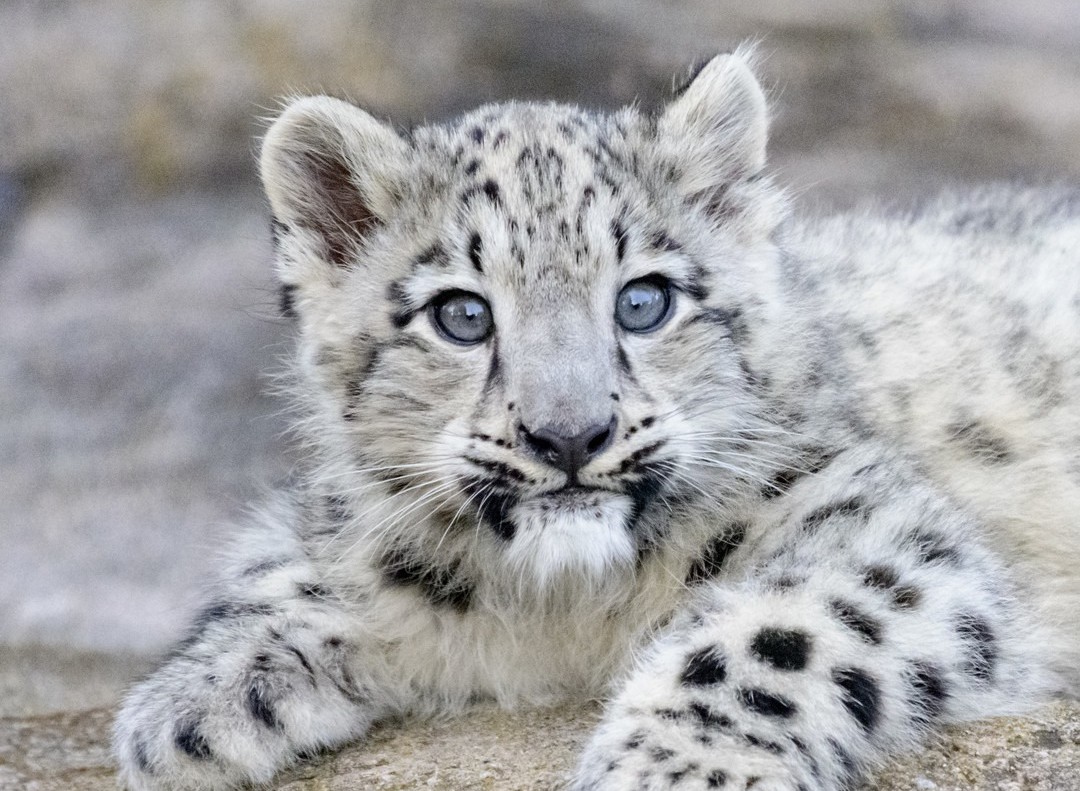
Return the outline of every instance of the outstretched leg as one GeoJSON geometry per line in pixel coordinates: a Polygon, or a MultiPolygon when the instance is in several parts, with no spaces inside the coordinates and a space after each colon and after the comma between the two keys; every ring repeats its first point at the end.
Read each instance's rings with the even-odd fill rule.
{"type": "Polygon", "coordinates": [[[917,744],[935,724],[1016,710],[1036,702],[1046,686],[1032,658],[1031,625],[1011,596],[1006,572],[980,545],[966,516],[917,481],[893,481],[888,464],[871,466],[838,459],[823,480],[810,482],[766,508],[777,521],[759,534],[759,544],[733,582],[706,581],[688,606],[644,658],[610,706],[584,757],[576,779],[576,789],[714,789],[769,791],[832,791],[851,787],[864,770],[887,755],[917,744]]]}
{"type": "Polygon", "coordinates": [[[220,789],[269,780],[277,770],[304,755],[360,737],[389,704],[358,660],[364,649],[350,629],[349,620],[335,593],[316,582],[302,557],[277,554],[250,561],[199,615],[193,631],[157,672],[130,692],[117,717],[114,739],[123,782],[133,789],[220,789]]]}

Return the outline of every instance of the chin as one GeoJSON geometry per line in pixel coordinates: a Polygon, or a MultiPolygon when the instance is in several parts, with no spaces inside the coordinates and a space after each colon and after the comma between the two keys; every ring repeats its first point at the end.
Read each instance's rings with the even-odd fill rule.
{"type": "Polygon", "coordinates": [[[519,581],[543,589],[551,588],[569,577],[592,584],[602,584],[608,579],[634,566],[637,554],[636,544],[628,526],[633,502],[625,495],[596,490],[575,489],[559,491],[518,503],[511,515],[517,529],[505,557],[519,581]]]}

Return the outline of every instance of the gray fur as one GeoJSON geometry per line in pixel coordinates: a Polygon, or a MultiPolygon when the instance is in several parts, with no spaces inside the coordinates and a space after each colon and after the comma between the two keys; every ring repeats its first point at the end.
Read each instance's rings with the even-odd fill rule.
{"type": "Polygon", "coordinates": [[[714,58],[657,117],[630,108],[608,116],[559,105],[511,104],[484,107],[450,124],[399,134],[355,107],[325,98],[301,99],[286,109],[263,143],[262,175],[278,226],[279,273],[299,330],[293,378],[309,460],[296,485],[260,513],[223,568],[219,591],[164,667],[132,691],[116,723],[116,746],[125,782],[133,789],[223,788],[265,780],[300,755],[360,737],[373,722],[402,711],[443,712],[485,697],[510,705],[611,693],[606,717],[585,750],[575,789],[755,788],[759,791],[839,790],[891,752],[915,746],[939,723],[1026,709],[1054,693],[1076,694],[1079,539],[1069,519],[1080,504],[1074,450],[1080,437],[1079,200],[1074,192],[997,190],[933,204],[911,217],[852,215],[809,225],[790,218],[784,194],[764,172],[767,113],[761,91],[741,54],[714,58]],[[647,333],[628,333],[613,318],[616,297],[627,283],[659,275],[672,284],[675,304],[663,323],[647,333]],[[431,321],[440,294],[476,293],[493,311],[495,333],[475,346],[455,343],[431,321]],[[577,437],[614,417],[611,441],[571,475],[544,458],[537,436],[577,437]]]}

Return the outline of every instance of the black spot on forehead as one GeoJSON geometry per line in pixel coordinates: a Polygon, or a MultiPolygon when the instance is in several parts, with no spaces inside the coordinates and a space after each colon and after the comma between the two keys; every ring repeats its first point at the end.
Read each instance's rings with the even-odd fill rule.
{"type": "Polygon", "coordinates": [[[611,224],[611,231],[614,238],[616,253],[616,260],[621,264],[624,260],[626,255],[627,245],[627,231],[623,221],[620,217],[616,217],[611,224]]]}
{"type": "Polygon", "coordinates": [[[474,232],[470,237],[468,249],[468,254],[470,262],[476,271],[482,273],[483,269],[481,258],[482,248],[482,240],[480,234],[474,232]]]}
{"type": "Polygon", "coordinates": [[[450,261],[448,253],[446,249],[441,242],[436,241],[417,256],[414,261],[415,266],[432,266],[443,267],[448,266],[450,261]]]}

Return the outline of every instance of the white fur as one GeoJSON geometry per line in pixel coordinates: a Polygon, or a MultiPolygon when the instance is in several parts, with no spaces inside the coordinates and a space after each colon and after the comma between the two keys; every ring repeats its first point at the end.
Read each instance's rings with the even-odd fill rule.
{"type": "Polygon", "coordinates": [[[359,738],[373,722],[401,711],[450,711],[483,696],[510,705],[615,693],[574,780],[578,789],[753,787],[759,791],[835,790],[890,753],[915,746],[939,723],[1025,710],[1051,694],[1077,694],[1080,539],[1072,521],[1080,505],[1080,274],[1080,200],[1075,192],[995,190],[970,198],[949,198],[908,218],[859,213],[812,224],[790,219],[784,194],[763,172],[768,111],[744,53],[717,57],[654,119],[628,108],[608,117],[558,105],[514,104],[484,107],[445,127],[421,127],[405,138],[361,110],[327,98],[299,99],[273,125],[263,146],[262,175],[279,230],[279,271],[297,312],[298,350],[290,375],[308,460],[295,485],[253,518],[191,636],[158,672],[132,690],[117,720],[115,740],[124,782],[133,789],[225,788],[264,780],[305,751],[359,738]],[[615,320],[615,302],[626,284],[656,275],[675,285],[667,321],[648,334],[628,333],[615,320]],[[432,321],[442,294],[464,290],[489,303],[495,334],[476,346],[453,344],[432,321]],[[584,435],[614,425],[603,449],[571,475],[535,438],[584,435]]]}

